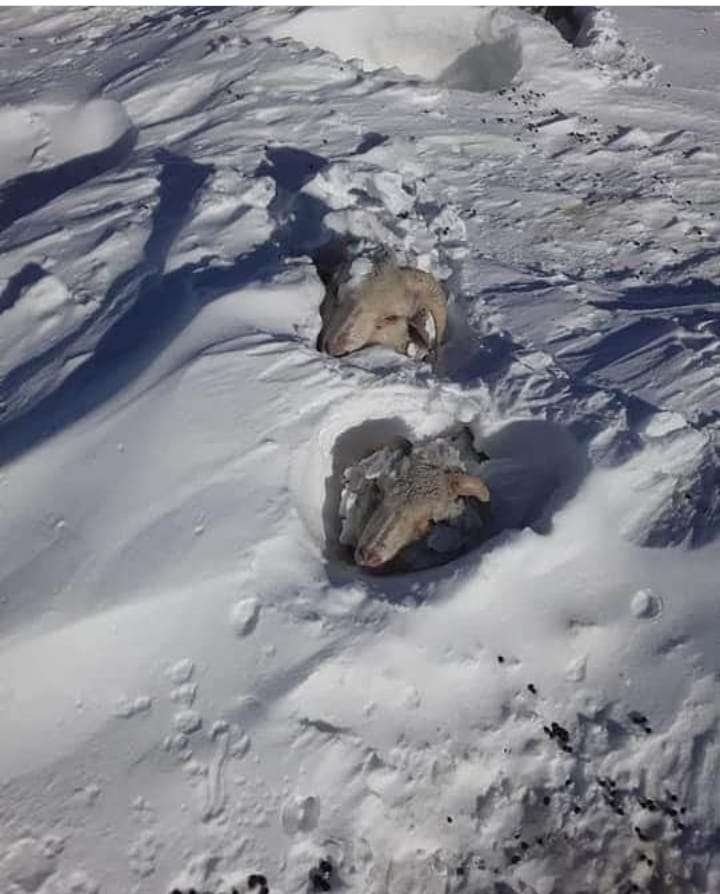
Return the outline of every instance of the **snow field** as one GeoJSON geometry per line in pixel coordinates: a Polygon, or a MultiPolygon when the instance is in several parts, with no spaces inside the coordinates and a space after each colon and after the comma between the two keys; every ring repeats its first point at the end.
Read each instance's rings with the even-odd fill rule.
{"type": "MultiPolygon", "coordinates": [[[[0,887],[9,894],[146,894],[193,886],[219,894],[261,871],[274,892],[305,892],[318,859],[333,861],[333,887],[361,892],[487,890],[547,894],[624,890],[710,892],[718,888],[717,487],[716,183],[714,164],[720,142],[712,83],[712,11],[597,11],[576,48],[523,10],[426,10],[411,20],[396,11],[382,28],[371,10],[114,10],[1,11],[4,59],[0,282],[0,613],[0,708],[9,731],[0,750],[0,887]],[[447,566],[416,574],[373,579],[336,559],[333,514],[342,468],[384,434],[431,436],[461,420],[495,435],[539,419],[577,437],[592,466],[542,531],[508,532],[447,566]],[[449,341],[436,371],[377,349],[337,361],[315,351],[323,289],[312,258],[326,240],[348,236],[383,242],[443,279],[451,295],[449,341]]],[[[565,456],[545,442],[540,462],[565,456]]]]}

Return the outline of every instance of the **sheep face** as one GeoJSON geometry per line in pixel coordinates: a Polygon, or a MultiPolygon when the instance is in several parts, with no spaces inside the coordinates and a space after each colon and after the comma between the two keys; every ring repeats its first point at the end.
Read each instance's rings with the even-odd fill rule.
{"type": "Polygon", "coordinates": [[[379,308],[369,303],[349,299],[344,303],[339,305],[328,326],[323,342],[323,346],[327,353],[337,357],[351,353],[371,344],[387,345],[405,353],[408,341],[408,327],[407,318],[389,311],[384,312],[379,308]]]}
{"type": "Polygon", "coordinates": [[[334,356],[342,356],[372,344],[388,346],[401,353],[407,353],[411,343],[422,343],[427,351],[442,339],[446,322],[446,298],[439,285],[429,274],[409,268],[399,268],[387,263],[374,269],[359,282],[351,280],[336,286],[338,300],[326,324],[321,344],[324,350],[334,356]],[[432,337],[426,335],[428,314],[433,318],[432,337]]]}
{"type": "Polygon", "coordinates": [[[447,520],[461,511],[460,497],[472,496],[485,503],[491,499],[486,485],[477,477],[460,472],[446,470],[410,456],[404,460],[396,472],[377,480],[381,500],[368,519],[356,546],[354,557],[359,566],[373,569],[378,568],[390,561],[405,547],[424,536],[434,522],[447,520]]]}

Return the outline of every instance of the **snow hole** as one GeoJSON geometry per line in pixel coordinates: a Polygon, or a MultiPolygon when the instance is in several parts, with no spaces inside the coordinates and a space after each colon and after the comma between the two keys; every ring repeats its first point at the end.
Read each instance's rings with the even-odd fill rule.
{"type": "Polygon", "coordinates": [[[586,452],[563,426],[543,420],[521,419],[490,424],[487,415],[478,412],[462,420],[462,408],[442,407],[429,420],[419,401],[416,408],[406,399],[402,418],[397,415],[366,419],[353,425],[346,408],[332,412],[321,428],[317,442],[297,453],[291,475],[299,513],[330,566],[343,567],[361,575],[371,573],[354,565],[353,548],[347,542],[345,473],[385,443],[406,439],[416,447],[445,439],[452,432],[467,431],[473,454],[477,453],[466,471],[480,475],[492,492],[490,520],[481,512],[478,523],[457,549],[438,548],[431,531],[426,544],[403,552],[398,561],[380,570],[390,573],[417,571],[446,564],[475,549],[490,543],[500,534],[529,527],[541,534],[550,532],[553,514],[576,492],[589,467],[586,452]]]}

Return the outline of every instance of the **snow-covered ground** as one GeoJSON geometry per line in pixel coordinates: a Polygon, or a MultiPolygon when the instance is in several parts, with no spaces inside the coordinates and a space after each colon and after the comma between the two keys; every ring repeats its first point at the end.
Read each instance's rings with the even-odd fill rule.
{"type": "Polygon", "coordinates": [[[720,498],[718,494],[720,205],[719,14],[714,8],[589,10],[574,48],[551,25],[519,9],[435,9],[4,9],[0,11],[0,619],[0,890],[5,894],[165,894],[175,887],[223,894],[260,872],[274,894],[321,890],[314,866],[329,858],[331,889],[362,894],[573,894],[717,892],[720,888],[720,498]],[[410,575],[370,577],[334,554],[343,468],[388,433],[426,438],[462,421],[500,441],[510,431],[536,437],[538,418],[558,429],[536,445],[549,456],[569,430],[576,437],[587,472],[544,531],[508,531],[449,565],[410,575]],[[377,348],[338,360],[315,351],[323,289],[311,255],[335,233],[386,242],[444,280],[451,297],[448,341],[435,370],[377,348]]]}

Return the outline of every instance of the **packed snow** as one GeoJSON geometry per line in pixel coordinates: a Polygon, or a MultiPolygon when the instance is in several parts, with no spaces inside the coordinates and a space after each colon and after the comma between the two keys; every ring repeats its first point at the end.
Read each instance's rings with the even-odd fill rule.
{"type": "Polygon", "coordinates": [[[720,658],[718,438],[720,353],[717,9],[584,8],[573,43],[542,17],[520,8],[231,8],[35,8],[2,9],[0,104],[0,712],[0,890],[5,894],[135,894],[346,891],[361,894],[610,894],[715,894],[720,888],[720,658]],[[573,485],[557,503],[543,502],[546,524],[503,531],[448,563],[410,573],[370,576],[334,552],[345,471],[391,435],[426,443],[461,424],[500,439],[520,430],[526,457],[566,472],[573,485]],[[442,281],[450,296],[448,334],[434,365],[377,347],[337,359],[316,350],[324,288],[315,261],[322,246],[348,237],[403,253],[442,281]],[[536,426],[549,426],[571,453],[557,452],[536,426]]]}

